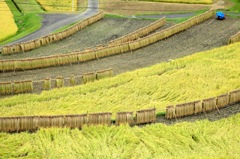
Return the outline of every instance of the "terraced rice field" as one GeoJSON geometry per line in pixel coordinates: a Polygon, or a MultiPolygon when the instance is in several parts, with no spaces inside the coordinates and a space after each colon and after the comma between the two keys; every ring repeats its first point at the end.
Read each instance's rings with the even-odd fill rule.
{"type": "MultiPolygon", "coordinates": [[[[169,38],[144,48],[128,53],[105,58],[76,65],[66,66],[59,68],[48,68],[29,71],[10,73],[0,73],[0,81],[9,81],[30,79],[35,80],[41,80],[47,77],[54,78],[59,75],[66,77],[68,77],[72,74],[78,75],[86,72],[90,72],[109,68],[113,68],[115,73],[117,74],[153,65],[162,62],[182,57],[193,54],[197,52],[208,50],[220,46],[226,45],[229,37],[239,31],[240,27],[240,18],[228,18],[224,21],[216,21],[214,18],[207,21],[169,38]]],[[[105,18],[105,19],[84,29],[75,35],[60,42],[51,44],[35,50],[21,54],[17,54],[9,56],[0,56],[1,59],[15,59],[42,56],[58,53],[66,53],[75,50],[83,50],[89,47],[98,45],[99,44],[104,44],[113,39],[128,33],[138,28],[147,25],[153,21],[141,20],[117,19],[105,18]],[[105,27],[109,27],[103,31],[105,27]]],[[[168,23],[166,27],[173,25],[168,23]]]]}
{"type": "MultiPolygon", "coordinates": [[[[145,108],[156,107],[158,112],[164,110],[165,106],[173,104],[216,96],[240,88],[240,53],[240,43],[209,50],[226,44],[229,37],[237,32],[240,28],[240,20],[228,18],[224,21],[218,21],[211,19],[203,23],[155,44],[133,52],[92,61],[77,65],[43,69],[22,72],[0,73],[0,81],[30,79],[37,80],[58,75],[68,76],[72,74],[79,74],[87,71],[103,69],[111,67],[119,73],[145,67],[146,68],[124,73],[115,77],[72,88],[55,89],[38,95],[34,94],[19,95],[9,98],[0,99],[0,116],[8,116],[66,114],[109,111],[114,113],[118,111],[133,111],[145,108]]],[[[168,126],[164,124],[154,124],[141,127],[130,127],[125,125],[108,127],[104,126],[84,127],[80,132],[78,129],[56,128],[42,129],[34,133],[23,132],[14,134],[0,133],[0,158],[157,158],[239,158],[239,138],[236,134],[240,133],[239,120],[239,103],[220,110],[219,114],[210,113],[205,115],[212,120],[224,118],[213,122],[203,120],[192,123],[183,122],[168,126]],[[229,114],[238,114],[230,117],[229,114]]],[[[40,52],[33,52],[10,56],[0,57],[8,59],[36,56],[43,56],[51,53],[51,48],[58,48],[66,53],[70,47],[65,45],[72,45],[73,50],[82,45],[81,49],[94,45],[105,43],[114,38],[125,33],[127,26],[123,25],[118,28],[106,28],[100,25],[91,30],[94,25],[63,41],[35,50],[40,52]],[[99,35],[100,31],[96,30],[101,26],[107,31],[99,35]]],[[[165,121],[159,117],[157,122],[174,123],[174,121],[165,121]]],[[[196,117],[188,117],[187,121],[193,121],[196,117]]]]}
{"type": "Polygon", "coordinates": [[[240,133],[240,127],[239,123],[240,119],[240,115],[238,114],[233,116],[212,122],[205,120],[190,123],[184,122],[169,126],[162,124],[149,125],[143,128],[135,127],[132,128],[128,126],[124,125],[117,127],[114,126],[110,127],[100,126],[88,127],[84,127],[82,131],[75,129],[71,130],[66,128],[60,129],[55,128],[43,129],[35,133],[26,133],[12,134],[0,133],[0,156],[4,158],[86,158],[138,158],[142,159],[149,158],[197,158],[240,158],[238,151],[240,147],[239,142],[240,138],[236,134],[240,133]]]}
{"type": "Polygon", "coordinates": [[[11,12],[11,11],[6,3],[7,2],[1,1],[0,2],[0,9],[1,7],[0,14],[0,22],[1,26],[0,33],[0,42],[3,41],[8,38],[16,34],[18,30],[18,28],[14,20],[13,15],[11,12]]]}
{"type": "Polygon", "coordinates": [[[167,105],[184,103],[217,96],[228,92],[240,88],[240,78],[239,74],[240,70],[240,43],[215,49],[167,62],[131,72],[124,73],[115,77],[102,80],[84,85],[69,88],[55,89],[51,91],[46,91],[39,95],[21,95],[0,100],[0,116],[42,115],[75,114],[75,113],[82,114],[88,112],[99,112],[106,111],[115,113],[122,111],[134,111],[149,108],[156,107],[158,112],[164,112],[167,105]]]}
{"type": "Polygon", "coordinates": [[[46,11],[72,11],[72,8],[74,12],[75,11],[77,10],[78,0],[75,0],[73,4],[72,5],[72,0],[60,0],[62,1],[54,0],[37,0],[46,11]]]}
{"type": "Polygon", "coordinates": [[[24,14],[37,12],[38,13],[43,12],[43,11],[40,5],[34,0],[14,0],[15,3],[21,11],[23,14],[24,12],[24,14]]]}

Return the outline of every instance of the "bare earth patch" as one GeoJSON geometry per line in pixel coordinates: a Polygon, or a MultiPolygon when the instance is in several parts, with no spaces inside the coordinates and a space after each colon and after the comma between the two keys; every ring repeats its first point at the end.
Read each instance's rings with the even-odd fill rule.
{"type": "MultiPolygon", "coordinates": [[[[238,32],[240,28],[240,19],[234,18],[228,18],[223,21],[218,21],[213,18],[205,22],[184,31],[171,37],[153,44],[147,47],[131,52],[114,56],[112,56],[84,63],[42,69],[32,70],[22,72],[18,72],[0,73],[0,82],[25,80],[28,79],[37,80],[41,80],[47,78],[47,77],[54,78],[59,75],[66,77],[68,77],[73,74],[75,75],[79,75],[83,73],[106,69],[113,68],[115,73],[117,74],[141,68],[150,66],[158,63],[182,57],[193,54],[197,52],[203,51],[226,45],[229,37],[234,34],[238,32]]],[[[92,37],[97,37],[98,32],[91,32],[94,28],[88,27],[89,30],[83,30],[83,32],[91,33],[91,36],[87,36],[87,38],[81,43],[89,43],[88,41],[94,43],[92,37]]],[[[115,35],[118,29],[113,29],[115,30],[111,30],[111,35],[115,35]]],[[[96,42],[101,39],[95,38],[96,42]]],[[[72,41],[77,41],[77,38],[72,41]]],[[[125,30],[129,29],[124,27],[125,30]]]]}

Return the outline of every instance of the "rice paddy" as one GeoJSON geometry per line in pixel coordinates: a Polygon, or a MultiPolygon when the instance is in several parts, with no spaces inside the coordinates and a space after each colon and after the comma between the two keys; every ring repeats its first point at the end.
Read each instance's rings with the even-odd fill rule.
{"type": "Polygon", "coordinates": [[[17,33],[18,29],[18,28],[14,20],[13,15],[10,10],[8,6],[5,1],[1,1],[0,4],[0,9],[1,7],[0,14],[0,22],[1,26],[0,33],[0,42],[3,41],[8,38],[15,35],[17,33]]]}
{"type": "Polygon", "coordinates": [[[22,13],[26,14],[29,13],[36,13],[43,12],[43,11],[40,5],[34,0],[14,0],[15,4],[18,6],[22,13]]]}
{"type": "Polygon", "coordinates": [[[78,0],[60,0],[62,1],[56,0],[37,0],[46,11],[76,11],[78,6],[77,7],[78,3],[78,0]]]}
{"type": "Polygon", "coordinates": [[[49,129],[43,129],[34,133],[29,133],[25,132],[17,134],[12,134],[0,133],[0,158],[57,158],[109,158],[137,158],[141,159],[150,158],[197,158],[240,158],[238,151],[240,147],[239,141],[240,139],[236,134],[240,133],[240,127],[239,123],[240,119],[240,115],[238,113],[237,115],[227,118],[222,119],[218,121],[212,122],[205,120],[187,123],[187,122],[177,124],[169,126],[162,124],[149,125],[143,128],[135,127],[132,128],[128,126],[124,125],[117,127],[96,126],[84,127],[83,130],[62,128],[62,129],[53,128],[49,129]]]}
{"type": "Polygon", "coordinates": [[[217,96],[228,92],[240,88],[239,78],[240,64],[240,43],[230,45],[197,54],[183,58],[141,69],[131,72],[121,74],[112,78],[108,78],[95,82],[72,88],[67,88],[55,89],[51,91],[46,91],[39,95],[21,95],[3,99],[0,100],[0,116],[42,115],[73,114],[91,112],[100,112],[105,111],[114,113],[122,111],[134,111],[143,109],[156,107],[158,112],[165,111],[166,106],[176,104],[188,102],[217,96]]]}

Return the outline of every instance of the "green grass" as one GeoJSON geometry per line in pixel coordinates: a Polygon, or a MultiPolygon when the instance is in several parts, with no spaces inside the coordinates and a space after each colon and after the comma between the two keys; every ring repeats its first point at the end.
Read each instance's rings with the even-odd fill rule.
{"type": "Polygon", "coordinates": [[[8,0],[5,1],[11,10],[11,12],[12,12],[14,16],[19,17],[17,16],[22,16],[22,14],[16,7],[12,1],[8,0]]]}
{"type": "Polygon", "coordinates": [[[0,158],[56,158],[60,159],[71,158],[84,158],[89,159],[94,158],[103,159],[107,158],[136,159],[159,159],[163,158],[174,159],[185,159],[189,158],[194,159],[204,158],[208,159],[223,158],[240,158],[240,153],[238,153],[240,148],[240,138],[238,134],[240,133],[240,113],[231,117],[222,119],[218,121],[212,122],[205,120],[194,122],[185,122],[176,124],[171,126],[167,126],[163,124],[158,124],[150,125],[141,128],[137,127],[122,126],[116,127],[115,126],[109,127],[101,126],[85,127],[80,131],[76,129],[71,130],[66,128],[59,129],[57,128],[43,129],[34,133],[26,133],[12,134],[0,133],[0,158]]]}
{"type": "Polygon", "coordinates": [[[240,1],[238,0],[231,0],[234,4],[234,6],[229,9],[232,11],[240,12],[240,1]]]}
{"type": "Polygon", "coordinates": [[[20,9],[22,12],[23,13],[25,14],[30,13],[37,13],[44,12],[39,4],[34,0],[14,0],[14,1],[20,9]]]}
{"type": "Polygon", "coordinates": [[[20,95],[4,99],[0,99],[0,116],[38,115],[65,114],[79,114],[89,112],[98,112],[109,111],[114,113],[121,111],[134,111],[142,109],[157,107],[157,112],[164,112],[166,106],[173,104],[178,104],[216,96],[240,88],[240,43],[230,45],[178,59],[131,72],[124,73],[117,76],[84,85],[68,88],[55,89],[51,91],[46,91],[39,95],[34,94],[20,95]]]}

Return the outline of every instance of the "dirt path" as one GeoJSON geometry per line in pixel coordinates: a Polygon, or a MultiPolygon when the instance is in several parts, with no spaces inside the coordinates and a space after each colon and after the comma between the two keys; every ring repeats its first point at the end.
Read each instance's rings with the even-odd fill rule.
{"type": "MultiPolygon", "coordinates": [[[[0,73],[0,82],[24,80],[29,79],[36,80],[40,80],[44,79],[48,77],[54,78],[59,75],[66,77],[68,77],[73,74],[75,75],[79,75],[83,73],[110,68],[114,69],[115,74],[117,74],[153,65],[162,62],[182,57],[193,54],[197,52],[208,50],[217,47],[227,44],[227,39],[232,35],[239,31],[240,27],[240,19],[232,18],[234,19],[229,18],[223,21],[218,21],[214,19],[209,20],[196,26],[186,30],[167,39],[156,43],[144,48],[131,52],[114,56],[104,58],[97,60],[91,61],[84,63],[64,66],[33,70],[22,72],[18,72],[0,73]]],[[[79,32],[78,37],[85,37],[89,38],[90,43],[92,43],[92,37],[97,37],[98,32],[93,31],[97,28],[102,29],[100,25],[96,24],[96,26],[91,28],[87,27],[91,30],[79,32]],[[91,36],[87,36],[86,33],[91,33],[91,36]]],[[[114,36],[116,30],[107,29],[114,36]]],[[[82,42],[84,44],[87,40],[78,42],[77,45],[82,42]]],[[[78,40],[73,38],[73,42],[78,40]]],[[[96,38],[96,41],[101,40],[96,38]]]]}

